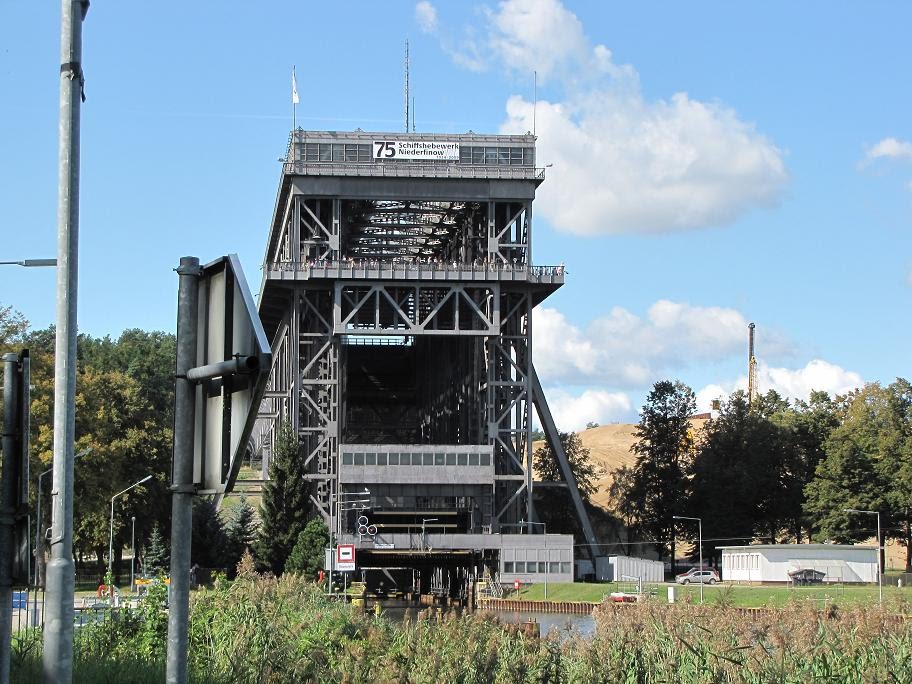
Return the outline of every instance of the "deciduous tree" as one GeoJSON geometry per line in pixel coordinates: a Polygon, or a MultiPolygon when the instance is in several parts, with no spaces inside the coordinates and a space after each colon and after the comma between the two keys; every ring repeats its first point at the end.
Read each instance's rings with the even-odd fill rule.
{"type": "Polygon", "coordinates": [[[325,524],[320,518],[314,518],[308,522],[304,529],[300,532],[292,551],[286,562],[285,571],[299,574],[313,579],[324,564],[324,553],[329,544],[329,533],[325,524]]]}
{"type": "Polygon", "coordinates": [[[674,550],[673,515],[681,515],[685,509],[686,495],[686,473],[692,456],[694,439],[689,418],[694,413],[696,404],[694,392],[681,382],[665,380],[655,383],[641,411],[641,418],[636,430],[637,440],[630,450],[636,454],[636,460],[622,497],[628,510],[636,512],[636,523],[646,538],[654,542],[661,555],[670,554],[674,563],[674,550]]]}

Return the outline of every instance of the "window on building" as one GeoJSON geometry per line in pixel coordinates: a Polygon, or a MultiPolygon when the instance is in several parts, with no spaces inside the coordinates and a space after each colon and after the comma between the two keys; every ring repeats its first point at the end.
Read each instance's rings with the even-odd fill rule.
{"type": "Polygon", "coordinates": [[[372,466],[377,464],[377,453],[366,453],[365,456],[365,465],[372,466]]]}
{"type": "Polygon", "coordinates": [[[363,466],[364,464],[364,454],[362,453],[355,453],[354,456],[354,465],[357,466],[363,466]]]}
{"type": "Polygon", "coordinates": [[[479,462],[479,454],[475,453],[470,453],[469,456],[469,465],[472,466],[478,466],[479,462]]]}
{"type": "Polygon", "coordinates": [[[505,561],[504,563],[504,567],[503,571],[506,573],[513,573],[514,571],[514,562],[510,561],[505,561]]]}
{"type": "Polygon", "coordinates": [[[389,453],[388,456],[388,465],[399,465],[399,453],[389,453]]]}
{"type": "Polygon", "coordinates": [[[464,453],[460,453],[459,455],[458,453],[458,465],[461,466],[466,466],[468,463],[468,454],[464,453]]]}
{"type": "Polygon", "coordinates": [[[387,454],[383,453],[378,453],[377,456],[377,465],[379,466],[383,466],[387,465],[387,454]]]}
{"type": "Polygon", "coordinates": [[[353,465],[353,454],[349,452],[345,452],[342,456],[342,465],[353,465]]]}
{"type": "Polygon", "coordinates": [[[446,453],[446,466],[453,466],[457,465],[457,455],[454,453],[446,453]]]}

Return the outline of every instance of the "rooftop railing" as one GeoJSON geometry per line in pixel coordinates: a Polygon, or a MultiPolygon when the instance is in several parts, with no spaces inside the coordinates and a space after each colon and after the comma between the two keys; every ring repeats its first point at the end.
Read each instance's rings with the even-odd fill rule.
{"type": "Polygon", "coordinates": [[[545,169],[541,167],[498,165],[476,165],[453,163],[424,163],[406,162],[384,163],[367,162],[361,163],[326,162],[310,162],[297,161],[283,163],[284,174],[291,175],[363,176],[368,177],[417,177],[448,178],[536,180],[543,181],[545,177],[545,169]]]}
{"type": "Polygon", "coordinates": [[[342,278],[347,279],[381,279],[385,278],[415,280],[423,279],[438,280],[512,280],[546,284],[563,283],[566,272],[564,265],[518,265],[498,261],[487,263],[433,262],[393,262],[378,260],[360,260],[351,259],[342,261],[322,260],[312,260],[299,263],[288,261],[272,262],[265,265],[266,272],[278,279],[342,278]]]}

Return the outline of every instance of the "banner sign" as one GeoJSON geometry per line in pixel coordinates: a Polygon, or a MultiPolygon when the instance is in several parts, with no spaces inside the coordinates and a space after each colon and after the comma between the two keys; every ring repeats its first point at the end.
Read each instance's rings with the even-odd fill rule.
{"type": "Polygon", "coordinates": [[[373,159],[389,159],[447,161],[458,161],[460,156],[460,146],[459,142],[431,141],[374,140],[373,145],[373,159]]]}

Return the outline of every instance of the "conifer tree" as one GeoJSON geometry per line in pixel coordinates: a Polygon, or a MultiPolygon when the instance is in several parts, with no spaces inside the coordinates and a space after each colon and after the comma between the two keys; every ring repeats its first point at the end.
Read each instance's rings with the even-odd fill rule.
{"type": "Polygon", "coordinates": [[[234,568],[240,560],[244,552],[253,545],[256,538],[257,528],[257,523],[254,509],[243,495],[236,507],[232,510],[226,527],[227,545],[227,563],[229,568],[234,568]]]}
{"type": "Polygon", "coordinates": [[[153,526],[150,536],[144,559],[144,568],[147,575],[154,576],[161,574],[167,574],[170,566],[170,554],[169,549],[157,524],[153,526]]]}
{"type": "Polygon", "coordinates": [[[263,486],[260,513],[260,525],[254,548],[254,555],[259,569],[272,571],[277,576],[284,571],[285,563],[307,522],[310,510],[309,492],[310,486],[305,477],[303,458],[299,457],[298,438],[290,424],[286,421],[281,427],[277,436],[272,460],[269,467],[269,481],[263,486]]]}
{"type": "Polygon", "coordinates": [[[222,568],[229,561],[228,556],[229,545],[223,521],[213,501],[207,498],[197,497],[194,501],[192,519],[191,563],[207,568],[222,568]]]}

